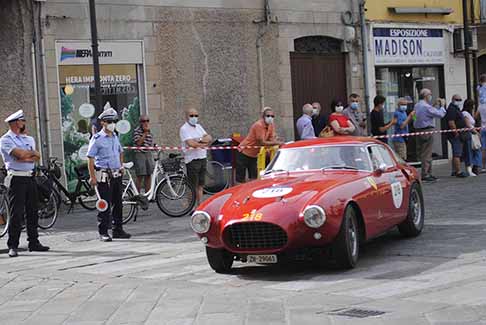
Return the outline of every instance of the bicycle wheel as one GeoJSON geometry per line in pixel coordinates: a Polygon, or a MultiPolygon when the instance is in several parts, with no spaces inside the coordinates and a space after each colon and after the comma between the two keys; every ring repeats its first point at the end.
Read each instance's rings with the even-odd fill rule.
{"type": "Polygon", "coordinates": [[[38,224],[39,228],[44,229],[48,229],[52,227],[55,223],[59,214],[60,202],[60,196],[54,188],[51,193],[47,202],[39,202],[38,217],[38,224]]]}
{"type": "Polygon", "coordinates": [[[194,207],[196,200],[196,195],[195,191],[187,181],[186,175],[174,175],[169,177],[169,181],[165,180],[160,183],[157,187],[156,196],[156,201],[159,208],[162,212],[171,217],[180,217],[191,212],[194,207]]]}
{"type": "Polygon", "coordinates": [[[137,202],[133,200],[134,195],[133,191],[129,186],[128,188],[128,183],[124,182],[123,181],[122,189],[123,187],[122,202],[123,207],[122,210],[122,224],[125,224],[133,218],[138,212],[138,204],[137,202]]]}
{"type": "Polygon", "coordinates": [[[81,191],[79,198],[78,196],[78,201],[82,207],[90,211],[92,211],[96,210],[96,206],[97,198],[95,191],[87,182],[88,181],[83,180],[82,183],[80,191],[81,191]]]}
{"type": "Polygon", "coordinates": [[[223,164],[216,161],[207,161],[207,169],[205,175],[205,184],[203,189],[206,194],[214,194],[226,189],[227,185],[227,180],[225,176],[225,170],[223,164]]]}
{"type": "Polygon", "coordinates": [[[0,238],[4,236],[7,233],[10,220],[10,215],[8,202],[8,198],[7,189],[2,186],[2,188],[0,188],[0,238]]]}

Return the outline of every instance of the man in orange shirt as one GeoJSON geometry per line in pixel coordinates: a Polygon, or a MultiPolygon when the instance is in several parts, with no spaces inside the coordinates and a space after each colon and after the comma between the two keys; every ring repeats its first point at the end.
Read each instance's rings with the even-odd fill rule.
{"type": "Polygon", "coordinates": [[[240,144],[239,152],[237,153],[236,162],[236,183],[244,183],[246,180],[246,173],[248,170],[248,178],[252,180],[257,178],[257,158],[260,148],[256,147],[251,149],[251,146],[269,146],[280,145],[283,143],[277,140],[276,137],[274,122],[275,115],[271,107],[265,107],[262,112],[261,118],[252,125],[247,136],[240,144]],[[246,147],[250,145],[250,149],[246,147]]]}

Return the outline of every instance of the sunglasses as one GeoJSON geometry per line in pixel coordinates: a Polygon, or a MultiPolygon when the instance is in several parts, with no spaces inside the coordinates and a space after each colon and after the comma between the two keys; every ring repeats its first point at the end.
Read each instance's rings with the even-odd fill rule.
{"type": "Polygon", "coordinates": [[[148,122],[151,120],[142,120],[139,122],[143,123],[148,122]]]}
{"type": "Polygon", "coordinates": [[[274,115],[265,115],[265,117],[270,117],[274,118],[276,116],[274,115]]]}
{"type": "Polygon", "coordinates": [[[196,114],[193,114],[189,115],[189,117],[198,117],[198,115],[196,114]]]}

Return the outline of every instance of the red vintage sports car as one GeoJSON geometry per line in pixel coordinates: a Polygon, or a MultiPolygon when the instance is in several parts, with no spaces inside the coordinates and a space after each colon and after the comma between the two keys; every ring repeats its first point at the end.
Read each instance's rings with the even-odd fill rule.
{"type": "Polygon", "coordinates": [[[283,145],[262,175],[261,179],[230,188],[213,196],[200,205],[191,217],[191,226],[205,245],[208,262],[216,272],[229,272],[235,260],[254,263],[276,263],[282,259],[317,253],[317,257],[329,259],[344,268],[353,268],[358,261],[360,244],[387,231],[396,226],[403,235],[411,237],[421,234],[424,223],[424,206],[420,180],[416,170],[397,157],[388,146],[377,140],[347,136],[299,141],[283,145]]]}

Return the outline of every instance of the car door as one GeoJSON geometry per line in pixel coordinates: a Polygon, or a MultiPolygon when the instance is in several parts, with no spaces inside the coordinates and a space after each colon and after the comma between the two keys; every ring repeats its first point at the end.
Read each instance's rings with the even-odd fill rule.
{"type": "Polygon", "coordinates": [[[403,193],[401,185],[399,181],[397,181],[398,173],[399,172],[394,162],[386,148],[382,145],[376,144],[368,147],[368,151],[373,165],[374,172],[372,177],[375,181],[378,193],[376,205],[379,223],[382,231],[386,230],[396,223],[394,221],[398,214],[397,207],[403,206],[403,193]]]}

